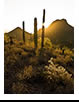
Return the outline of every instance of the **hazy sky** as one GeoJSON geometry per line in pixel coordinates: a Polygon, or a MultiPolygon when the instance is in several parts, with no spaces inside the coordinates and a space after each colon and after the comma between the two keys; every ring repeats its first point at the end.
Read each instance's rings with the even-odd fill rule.
{"type": "Polygon", "coordinates": [[[67,19],[68,23],[74,26],[73,15],[74,5],[73,0],[4,0],[5,5],[4,12],[5,10],[4,14],[5,18],[4,30],[6,31],[10,31],[17,27],[21,27],[22,29],[22,21],[25,21],[25,30],[31,33],[33,33],[34,29],[33,31],[34,27],[33,28],[34,24],[34,17],[37,17],[38,21],[38,29],[41,28],[42,24],[43,9],[45,8],[46,10],[46,20],[45,25],[46,27],[50,25],[48,24],[51,24],[54,20],[59,19],[63,19],[63,18],[67,19]]]}

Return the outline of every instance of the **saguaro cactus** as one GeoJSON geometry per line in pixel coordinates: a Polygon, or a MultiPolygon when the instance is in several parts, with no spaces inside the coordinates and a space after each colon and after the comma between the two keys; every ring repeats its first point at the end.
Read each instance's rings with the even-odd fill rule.
{"type": "Polygon", "coordinates": [[[25,44],[25,22],[23,20],[23,40],[25,44]]]}
{"type": "Polygon", "coordinates": [[[34,18],[34,39],[35,49],[36,49],[38,44],[36,43],[38,43],[37,38],[37,18],[34,18]]]}
{"type": "Polygon", "coordinates": [[[45,47],[44,46],[44,39],[45,27],[44,25],[45,21],[45,8],[43,11],[43,16],[42,29],[42,37],[41,48],[45,47]]]}

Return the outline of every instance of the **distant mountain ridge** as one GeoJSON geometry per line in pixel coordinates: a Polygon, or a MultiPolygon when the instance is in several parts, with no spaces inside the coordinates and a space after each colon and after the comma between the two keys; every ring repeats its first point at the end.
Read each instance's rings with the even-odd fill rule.
{"type": "MultiPolygon", "coordinates": [[[[45,29],[45,37],[47,37],[53,42],[51,43],[57,44],[68,45],[66,46],[74,47],[74,27],[72,27],[72,26],[68,24],[66,19],[60,19],[62,20],[57,20],[51,23],[48,27],[48,28],[45,29]]],[[[41,28],[38,32],[38,34],[40,37],[42,33],[42,29],[41,28]]]]}
{"type": "MultiPolygon", "coordinates": [[[[19,41],[23,41],[23,30],[19,27],[18,27],[13,30],[5,34],[8,34],[9,37],[12,37],[19,41]]],[[[32,34],[25,31],[25,40],[29,40],[30,39],[32,34]]]]}
{"type": "MultiPolygon", "coordinates": [[[[52,43],[56,44],[60,44],[64,46],[65,45],[73,48],[74,46],[74,27],[72,27],[72,26],[68,24],[66,19],[60,19],[62,20],[57,20],[51,23],[48,27],[48,28],[45,29],[45,37],[48,37],[52,42],[52,43]]],[[[23,36],[22,33],[23,35],[23,30],[19,27],[16,28],[10,32],[6,33],[10,36],[16,38],[16,40],[20,41],[23,40],[23,36]]],[[[31,39],[33,39],[33,34],[29,33],[25,31],[25,38],[26,40],[31,39]]],[[[39,29],[38,32],[38,37],[41,37],[42,33],[42,29],[39,29]]]]}

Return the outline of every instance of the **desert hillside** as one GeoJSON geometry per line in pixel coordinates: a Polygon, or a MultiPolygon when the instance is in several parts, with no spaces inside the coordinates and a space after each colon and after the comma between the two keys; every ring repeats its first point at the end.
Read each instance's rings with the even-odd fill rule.
{"type": "MultiPolygon", "coordinates": [[[[60,20],[57,20],[51,23],[48,27],[48,28],[45,29],[45,36],[49,38],[52,42],[52,43],[57,44],[65,45],[69,47],[72,47],[73,49],[74,45],[74,27],[73,27],[67,23],[68,22],[64,19],[60,20]]],[[[42,30],[41,28],[38,32],[38,35],[41,36],[42,30]]]]}
{"type": "MultiPolygon", "coordinates": [[[[23,35],[22,37],[23,31],[20,27],[18,27],[13,30],[7,33],[6,34],[10,37],[14,38],[18,41],[23,41],[23,35]]],[[[25,31],[25,39],[26,41],[32,39],[31,36],[33,35],[25,31]]]]}

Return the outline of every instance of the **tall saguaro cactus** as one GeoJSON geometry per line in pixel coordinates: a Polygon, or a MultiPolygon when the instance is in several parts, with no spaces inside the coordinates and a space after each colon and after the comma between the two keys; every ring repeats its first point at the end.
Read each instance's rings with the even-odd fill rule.
{"type": "Polygon", "coordinates": [[[44,41],[45,29],[44,22],[45,24],[45,8],[43,11],[43,16],[42,29],[42,37],[41,48],[45,47],[44,46],[44,41]]]}
{"type": "Polygon", "coordinates": [[[38,43],[37,36],[37,18],[34,18],[34,39],[35,49],[36,49],[38,44],[36,43],[38,43]]]}
{"type": "Polygon", "coordinates": [[[23,40],[25,44],[25,22],[23,20],[23,40]]]}

